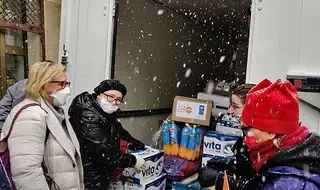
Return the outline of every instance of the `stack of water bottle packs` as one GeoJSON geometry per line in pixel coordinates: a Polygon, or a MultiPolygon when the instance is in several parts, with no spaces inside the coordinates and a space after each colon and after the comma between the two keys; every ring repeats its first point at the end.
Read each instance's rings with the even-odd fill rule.
{"type": "Polygon", "coordinates": [[[235,159],[234,154],[232,151],[232,148],[235,143],[242,134],[242,132],[239,128],[239,116],[226,114],[221,114],[215,127],[215,131],[209,131],[205,132],[204,137],[203,147],[202,164],[203,168],[207,163],[210,159],[226,160],[235,159]]]}
{"type": "Polygon", "coordinates": [[[201,165],[202,148],[202,144],[204,132],[202,128],[198,125],[192,125],[188,123],[181,122],[177,122],[167,119],[162,126],[162,134],[164,154],[164,170],[167,175],[168,181],[181,181],[187,177],[197,172],[201,165]]]}
{"type": "Polygon", "coordinates": [[[168,156],[174,156],[191,161],[197,160],[197,159],[201,158],[202,143],[204,131],[199,125],[192,125],[185,123],[183,127],[182,125],[170,120],[165,120],[162,127],[163,144],[164,154],[168,156]]]}

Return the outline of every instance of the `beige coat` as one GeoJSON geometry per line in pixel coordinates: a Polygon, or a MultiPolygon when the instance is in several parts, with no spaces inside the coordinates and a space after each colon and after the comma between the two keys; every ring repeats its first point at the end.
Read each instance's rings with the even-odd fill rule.
{"type": "MultiPolygon", "coordinates": [[[[43,173],[43,170],[41,164],[44,160],[50,175],[61,190],[73,190],[84,189],[83,180],[83,171],[78,140],[70,124],[67,119],[67,127],[68,135],[65,131],[55,115],[42,99],[39,102],[41,106],[33,106],[26,109],[20,114],[15,123],[11,134],[8,140],[8,144],[10,155],[11,169],[14,182],[18,190],[48,190],[49,188],[43,173]],[[49,130],[49,134],[46,146],[44,146],[47,126],[49,130]]],[[[25,99],[13,109],[4,124],[2,137],[7,134],[13,117],[20,108],[25,105],[31,103],[35,103],[35,101],[29,99],[25,99]]],[[[55,189],[53,186],[51,189],[55,189]]]]}

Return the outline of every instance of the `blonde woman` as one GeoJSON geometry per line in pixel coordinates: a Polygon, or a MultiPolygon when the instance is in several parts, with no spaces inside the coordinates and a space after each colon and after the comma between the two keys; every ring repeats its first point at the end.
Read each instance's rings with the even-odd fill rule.
{"type": "Polygon", "coordinates": [[[13,180],[17,189],[47,190],[49,189],[72,190],[84,189],[83,182],[83,171],[79,148],[79,143],[73,130],[65,116],[64,112],[62,108],[68,100],[70,96],[69,84],[65,72],[65,66],[48,61],[46,62],[40,62],[33,64],[29,73],[29,77],[25,89],[25,91],[28,97],[12,109],[4,124],[2,137],[8,134],[12,120],[20,108],[31,103],[36,103],[40,106],[34,106],[24,109],[15,121],[10,135],[8,141],[8,147],[10,154],[11,169],[13,180]]]}

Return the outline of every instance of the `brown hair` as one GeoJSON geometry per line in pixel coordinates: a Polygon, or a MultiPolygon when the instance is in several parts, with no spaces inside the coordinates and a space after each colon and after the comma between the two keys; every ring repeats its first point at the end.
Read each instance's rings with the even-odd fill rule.
{"type": "Polygon", "coordinates": [[[245,104],[246,98],[246,97],[248,93],[255,85],[256,84],[245,83],[247,84],[237,85],[233,87],[231,93],[232,91],[232,94],[237,96],[241,99],[243,104],[245,104]]]}

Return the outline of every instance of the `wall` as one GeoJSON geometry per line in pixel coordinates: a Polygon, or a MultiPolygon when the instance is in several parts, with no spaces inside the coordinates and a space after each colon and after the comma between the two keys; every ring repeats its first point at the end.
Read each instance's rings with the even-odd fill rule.
{"type": "MultiPolygon", "coordinates": [[[[122,110],[135,110],[159,108],[168,108],[172,107],[174,96],[178,95],[187,96],[195,95],[199,92],[202,92],[209,80],[220,81],[230,79],[232,74],[229,70],[233,54],[237,50],[236,36],[230,28],[231,26],[225,23],[226,27],[216,27],[216,30],[210,31],[205,27],[193,23],[182,16],[173,13],[156,5],[146,1],[120,1],[119,10],[119,18],[117,32],[115,74],[115,78],[120,80],[128,87],[128,93],[125,98],[126,104],[121,107],[122,110]],[[190,76],[186,76],[187,69],[191,70],[190,76]],[[224,61],[220,63],[221,56],[226,56],[224,61]],[[180,86],[176,85],[180,82],[180,86]]],[[[129,130],[135,136],[147,143],[150,143],[153,135],[159,126],[159,121],[164,119],[169,115],[158,115],[156,116],[134,117],[121,119],[123,126],[129,130]]],[[[239,67],[246,62],[246,56],[240,52],[237,60],[239,67]]],[[[244,42],[238,46],[240,50],[246,43],[244,42]]],[[[214,19],[213,22],[219,22],[214,19]]]]}
{"type": "Polygon", "coordinates": [[[194,23],[182,16],[147,1],[142,0],[140,1],[120,1],[119,10],[119,18],[117,32],[115,68],[115,78],[120,80],[126,84],[129,92],[126,98],[126,103],[121,110],[135,110],[161,108],[168,108],[172,107],[173,98],[177,95],[188,96],[195,96],[198,92],[202,92],[209,80],[218,81],[227,80],[231,78],[230,66],[233,54],[236,50],[236,40],[231,25],[224,24],[227,28],[216,27],[217,30],[212,31],[202,25],[194,23]],[[225,60],[220,62],[221,57],[225,56],[225,60]]]}
{"type": "MultiPolygon", "coordinates": [[[[112,12],[114,2],[109,0],[65,0],[62,5],[63,7],[61,26],[62,36],[60,43],[60,47],[65,44],[68,51],[69,62],[67,74],[70,81],[71,81],[72,97],[84,91],[93,92],[93,88],[100,82],[105,79],[110,77],[112,42],[113,21],[112,12]]],[[[62,56],[62,51],[60,51],[60,56],[62,56]]]]}
{"type": "MultiPolygon", "coordinates": [[[[110,77],[111,56],[112,44],[112,6],[113,1],[105,0],[64,0],[62,4],[61,31],[60,44],[60,56],[62,56],[62,45],[66,44],[69,56],[68,77],[71,82],[72,93],[72,97],[86,90],[92,92],[93,88],[102,80],[110,77]]],[[[168,54],[168,44],[170,41],[174,42],[173,37],[180,38],[187,32],[181,32],[172,37],[168,32],[171,27],[177,31],[179,26],[187,24],[185,20],[176,18],[172,21],[167,18],[162,18],[162,23],[156,26],[160,28],[149,28],[147,20],[157,22],[160,16],[157,15],[158,8],[145,5],[148,9],[144,7],[141,3],[146,1],[119,1],[122,5],[129,2],[138,7],[132,7],[128,10],[136,10],[134,14],[142,15],[145,20],[135,19],[137,23],[133,21],[133,13],[127,12],[122,12],[120,17],[125,19],[122,32],[118,30],[118,34],[122,35],[118,44],[117,48],[123,49],[117,52],[116,78],[121,76],[125,83],[131,82],[123,77],[129,77],[124,71],[125,69],[132,74],[133,68],[127,65],[125,65],[131,58],[126,55],[128,51],[126,48],[130,48],[129,52],[132,53],[137,49],[123,45],[119,45],[121,41],[128,44],[132,41],[139,43],[133,31],[140,32],[140,27],[152,30],[153,35],[163,33],[158,40],[162,45],[156,44],[143,45],[146,55],[139,57],[142,59],[147,59],[148,53],[147,48],[154,50],[154,56],[159,56],[161,51],[166,51],[167,62],[160,62],[166,66],[175,62],[174,54],[168,54]],[[132,21],[132,29],[127,26],[132,21]]],[[[144,117],[121,118],[121,122],[125,128],[135,136],[148,144],[159,125],[158,121],[166,118],[167,115],[152,116],[144,117]]],[[[226,61],[232,57],[233,52],[227,51],[228,45],[225,52],[219,40],[224,39],[226,44],[228,39],[228,28],[221,29],[220,25],[215,27],[225,34],[225,38],[218,33],[212,33],[201,40],[201,44],[205,41],[214,45],[212,48],[217,55],[212,56],[213,61],[208,63],[219,62],[221,56],[228,52],[227,58],[224,63],[230,63],[226,61]],[[217,50],[220,45],[221,50],[217,50]]],[[[147,77],[152,80],[155,74],[147,70],[135,79],[131,80],[132,84],[127,84],[129,88],[129,93],[134,94],[131,100],[129,96],[125,100],[132,102],[137,101],[133,98],[142,95],[133,93],[133,86],[140,86],[141,78],[147,77]]],[[[201,91],[207,81],[197,80],[200,74],[196,74],[194,79],[184,81],[183,85],[188,85],[192,83],[199,84],[199,87],[195,90],[201,91]]],[[[177,73],[183,80],[187,68],[182,68],[183,62],[175,63],[178,69],[177,73]]],[[[216,67],[217,72],[224,73],[229,66],[228,64],[221,64],[216,67]]],[[[208,67],[203,67],[198,73],[210,72],[211,73],[214,69],[213,65],[208,64],[208,67]]],[[[192,46],[198,46],[197,42],[194,38],[199,37],[199,34],[190,34],[192,46]]],[[[176,52],[178,51],[181,57],[188,56],[182,53],[182,48],[172,46],[170,50],[176,52]]],[[[197,48],[197,55],[201,60],[210,49],[209,47],[200,53],[197,48]]],[[[149,89],[148,89],[142,93],[149,94],[149,89]]],[[[194,60],[195,56],[191,56],[190,60],[194,60]]],[[[149,96],[153,98],[157,95],[153,94],[149,96]]],[[[188,44],[187,38],[183,43],[188,44]]],[[[135,60],[137,56],[131,55],[135,60]]],[[[172,101],[168,102],[171,106],[172,101]]],[[[165,76],[166,72],[161,74],[165,76]]],[[[237,48],[233,46],[232,49],[237,48]]]]}
{"type": "MultiPolygon", "coordinates": [[[[319,55],[320,51],[319,47],[320,41],[320,25],[315,23],[320,23],[320,2],[316,0],[300,1],[302,0],[276,0],[262,1],[254,0],[252,7],[252,14],[247,71],[247,82],[257,83],[264,78],[268,78],[274,80],[278,78],[285,79],[288,71],[295,71],[311,73],[320,73],[319,55]]],[[[320,113],[301,103],[300,104],[300,113],[301,121],[309,127],[312,131],[320,132],[320,127],[319,123],[320,117],[320,113]]]]}
{"type": "Polygon", "coordinates": [[[160,126],[158,121],[162,121],[168,117],[168,115],[153,115],[155,116],[135,117],[125,118],[121,118],[120,121],[124,128],[126,128],[131,135],[139,139],[143,142],[150,145],[151,144],[153,135],[156,133],[160,126]]]}
{"type": "Polygon", "coordinates": [[[45,26],[45,30],[46,54],[46,58],[55,62],[58,62],[59,48],[59,44],[60,26],[61,6],[61,0],[45,0],[44,3],[44,8],[45,26]]]}
{"type": "MultiPolygon", "coordinates": [[[[111,55],[112,45],[112,33],[113,27],[112,10],[113,6],[112,1],[106,0],[98,0],[94,1],[84,0],[65,0],[62,5],[61,32],[60,45],[61,49],[64,43],[68,51],[69,63],[67,72],[69,80],[71,81],[72,97],[84,91],[93,92],[93,88],[101,81],[110,77],[111,55]]],[[[135,137],[142,140],[147,143],[151,141],[152,135],[158,126],[158,121],[166,118],[166,115],[158,116],[130,118],[124,118],[120,119],[124,127],[135,137]]],[[[63,52],[60,49],[60,58],[63,52]]]]}

